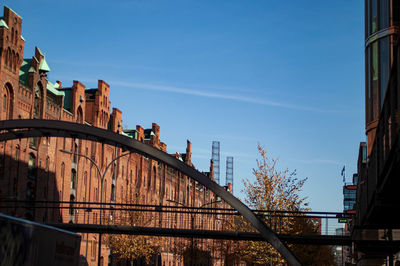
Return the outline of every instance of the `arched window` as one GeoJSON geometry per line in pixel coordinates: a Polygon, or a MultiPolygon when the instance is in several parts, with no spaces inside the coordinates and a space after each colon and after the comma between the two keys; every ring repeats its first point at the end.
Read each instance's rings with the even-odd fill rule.
{"type": "MultiPolygon", "coordinates": [[[[69,212],[70,216],[74,216],[75,212],[75,197],[74,195],[70,195],[70,205],[69,212]]],[[[70,217],[70,221],[72,222],[73,217],[70,217]]]]}
{"type": "Polygon", "coordinates": [[[34,98],[34,118],[39,118],[41,117],[42,101],[42,87],[41,83],[37,83],[35,87],[34,98]]]}
{"type": "Polygon", "coordinates": [[[11,84],[7,83],[5,84],[3,91],[3,112],[5,115],[6,116],[5,119],[12,119],[13,103],[12,105],[13,97],[13,90],[11,84]]]}
{"type": "Polygon", "coordinates": [[[112,184],[111,189],[111,200],[114,201],[116,200],[115,186],[116,185],[112,184]]]}
{"type": "Polygon", "coordinates": [[[8,56],[7,61],[8,61],[7,65],[10,69],[11,68],[12,62],[12,53],[10,48],[8,48],[8,56]]]}
{"type": "Polygon", "coordinates": [[[11,63],[10,64],[11,69],[15,71],[16,67],[16,65],[15,61],[16,55],[14,51],[12,51],[11,63]]]}
{"type": "Polygon", "coordinates": [[[83,123],[83,114],[82,109],[79,105],[77,112],[77,118],[76,122],[79,123],[83,123]]]}
{"type": "Polygon", "coordinates": [[[36,158],[34,154],[32,153],[29,154],[28,165],[28,178],[34,180],[36,180],[36,158]]]}
{"type": "Polygon", "coordinates": [[[103,199],[107,199],[107,188],[106,190],[107,186],[107,180],[104,180],[103,189],[102,194],[103,192],[104,196],[102,199],[100,194],[100,199],[103,200],[103,199]]]}
{"type": "Polygon", "coordinates": [[[11,42],[14,42],[14,37],[15,39],[14,32],[14,28],[12,28],[11,31],[11,42]]]}
{"type": "Polygon", "coordinates": [[[61,169],[60,174],[63,181],[64,179],[65,169],[65,165],[63,162],[61,165],[61,169]]]}
{"type": "Polygon", "coordinates": [[[76,143],[74,143],[74,152],[73,159],[73,163],[77,163],[78,159],[78,154],[77,156],[78,152],[78,144],[76,143]]]}
{"type": "Polygon", "coordinates": [[[148,170],[147,179],[148,177],[147,182],[148,180],[147,185],[148,189],[152,188],[151,187],[151,172],[149,171],[148,170]]]}
{"type": "Polygon", "coordinates": [[[9,58],[10,48],[8,48],[5,54],[5,61],[4,62],[5,66],[8,66],[9,62],[9,60],[8,62],[9,58]]]}
{"type": "Polygon", "coordinates": [[[76,188],[76,173],[75,169],[72,169],[71,172],[71,189],[75,190],[76,188]]]}
{"type": "Polygon", "coordinates": [[[19,55],[17,52],[15,55],[14,61],[15,60],[14,62],[15,70],[18,70],[19,60],[19,55]]]}
{"type": "Polygon", "coordinates": [[[17,162],[19,159],[20,150],[20,146],[18,143],[15,148],[15,158],[14,158],[17,162]]]}

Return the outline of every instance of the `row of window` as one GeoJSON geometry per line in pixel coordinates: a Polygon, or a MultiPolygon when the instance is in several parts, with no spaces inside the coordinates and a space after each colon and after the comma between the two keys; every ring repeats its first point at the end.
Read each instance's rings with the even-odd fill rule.
{"type": "Polygon", "coordinates": [[[9,48],[6,50],[5,59],[5,65],[9,68],[15,72],[20,64],[20,60],[19,53],[15,53],[15,51],[14,51],[9,48]]]}

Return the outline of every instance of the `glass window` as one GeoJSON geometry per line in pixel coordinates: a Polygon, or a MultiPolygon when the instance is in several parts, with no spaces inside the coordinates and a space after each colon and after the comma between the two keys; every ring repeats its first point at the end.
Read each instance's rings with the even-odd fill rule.
{"type": "Polygon", "coordinates": [[[112,184],[111,191],[111,200],[114,201],[116,200],[115,188],[114,184],[112,184]]]}
{"type": "Polygon", "coordinates": [[[367,160],[367,146],[363,146],[362,151],[363,157],[363,161],[366,162],[367,160]]]}
{"type": "Polygon", "coordinates": [[[367,38],[370,34],[370,14],[369,16],[370,12],[370,0],[366,0],[365,3],[365,19],[366,17],[365,26],[365,35],[367,38]]]}
{"type": "Polygon", "coordinates": [[[73,168],[71,171],[71,189],[76,189],[76,172],[73,168]]]}
{"type": "Polygon", "coordinates": [[[370,60],[370,46],[368,46],[366,50],[366,66],[367,70],[366,71],[366,78],[367,94],[369,100],[371,96],[370,76],[371,71],[370,60]]]}
{"type": "Polygon", "coordinates": [[[371,94],[370,107],[370,116],[371,120],[375,119],[377,115],[378,106],[378,102],[376,100],[378,97],[377,93],[378,93],[379,82],[378,67],[379,67],[378,62],[378,42],[374,42],[371,46],[370,53],[371,51],[370,60],[370,90],[371,94]]]}
{"type": "Polygon", "coordinates": [[[69,213],[72,217],[75,213],[75,197],[72,195],[70,195],[70,204],[69,213]]]}
{"type": "Polygon", "coordinates": [[[386,91],[388,84],[389,78],[390,64],[389,59],[390,61],[390,58],[389,35],[379,40],[379,50],[380,72],[380,107],[382,108],[384,101],[386,91]]]}
{"type": "Polygon", "coordinates": [[[371,0],[371,11],[370,9],[371,15],[371,33],[373,33],[377,31],[378,29],[378,0],[371,0]]]}
{"type": "Polygon", "coordinates": [[[379,5],[379,28],[381,29],[385,29],[389,27],[389,0],[380,0],[379,5]]]}
{"type": "Polygon", "coordinates": [[[77,163],[78,159],[78,144],[76,143],[74,143],[74,150],[73,159],[73,163],[77,163]]]}

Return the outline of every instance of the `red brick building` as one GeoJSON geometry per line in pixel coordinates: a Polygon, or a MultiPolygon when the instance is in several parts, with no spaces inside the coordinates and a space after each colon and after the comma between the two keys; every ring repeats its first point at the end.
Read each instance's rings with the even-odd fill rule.
{"type": "MultiPolygon", "coordinates": [[[[122,149],[100,143],[75,139],[42,137],[38,138],[14,140],[0,143],[0,201],[11,200],[28,201],[28,208],[15,207],[1,210],[12,215],[41,222],[99,223],[99,210],[85,212],[73,208],[75,202],[100,202],[101,182],[96,168],[87,157],[91,158],[103,172],[111,161],[122,154],[122,149]],[[68,202],[71,208],[61,209],[34,208],[33,201],[59,201],[68,202]],[[84,155],[78,156],[59,151],[65,150],[84,155]]],[[[43,54],[38,47],[31,58],[24,59],[24,47],[25,41],[21,35],[22,18],[8,7],[4,7],[4,15],[0,20],[0,120],[37,118],[69,121],[106,129],[134,138],[166,152],[167,145],[160,141],[160,127],[154,122],[149,130],[138,126],[132,130],[122,128],[122,112],[116,108],[111,108],[109,96],[110,85],[99,79],[97,88],[88,88],[78,81],[74,81],[71,87],[65,87],[58,81],[51,83],[46,76],[50,69],[43,54]]],[[[197,184],[187,177],[155,161],[136,154],[131,154],[116,161],[105,175],[103,187],[103,202],[112,203],[133,203],[161,205],[174,205],[173,201],[182,205],[198,207],[217,200],[214,194],[197,184]]],[[[98,236],[94,234],[82,234],[81,247],[80,251],[90,265],[97,265],[98,257],[97,252],[98,236]]],[[[168,246],[161,249],[162,261],[173,259],[177,266],[183,261],[172,254],[168,246]]],[[[188,140],[185,154],[176,153],[176,157],[194,167],[191,160],[191,144],[188,140]]],[[[190,227],[183,215],[179,217],[175,213],[175,219],[170,220],[172,227],[190,227]]],[[[101,261],[107,266],[109,251],[106,245],[102,245],[101,261]]],[[[212,219],[202,225],[203,230],[217,227],[220,223],[212,219]]],[[[104,216],[111,221],[116,214],[111,212],[105,212],[104,216]]],[[[158,217],[160,225],[168,222],[162,217],[158,217]]],[[[212,164],[208,176],[213,179],[213,169],[212,164]]],[[[209,205],[223,207],[222,202],[209,205]]]]}

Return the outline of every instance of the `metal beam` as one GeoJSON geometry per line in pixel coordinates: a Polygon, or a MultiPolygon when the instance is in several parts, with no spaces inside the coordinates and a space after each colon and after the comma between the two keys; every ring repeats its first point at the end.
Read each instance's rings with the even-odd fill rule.
{"type": "Polygon", "coordinates": [[[291,265],[302,265],[291,251],[267,225],[257,218],[255,214],[244,204],[230,193],[209,178],[190,166],[170,155],[149,145],[143,143],[131,138],[110,131],[87,125],[57,120],[27,119],[19,119],[17,120],[6,120],[0,121],[0,131],[19,130],[17,135],[8,132],[0,134],[0,141],[24,138],[45,136],[50,137],[66,137],[90,140],[99,142],[123,148],[126,150],[140,154],[163,163],[177,170],[183,174],[192,178],[212,191],[235,209],[257,229],[265,240],[271,244],[291,265]]]}
{"type": "MultiPolygon", "coordinates": [[[[91,233],[114,234],[139,235],[171,237],[201,238],[202,239],[214,239],[233,240],[237,241],[241,240],[248,241],[266,241],[259,233],[251,232],[243,232],[204,230],[176,229],[170,228],[148,227],[127,226],[115,225],[104,225],[82,224],[74,224],[68,223],[56,224],[52,223],[47,225],[70,231],[81,233],[91,233]]],[[[300,235],[280,234],[279,236],[281,240],[291,244],[318,245],[332,245],[351,246],[352,242],[351,238],[348,236],[336,236],[314,235],[300,235]]],[[[377,242],[386,242],[384,241],[374,241],[377,242]]]]}
{"type": "MultiPolygon", "coordinates": [[[[115,234],[138,235],[169,237],[200,238],[203,239],[214,239],[242,241],[266,241],[259,233],[252,232],[232,231],[198,230],[151,227],[143,227],[119,225],[99,225],[87,224],[57,223],[48,223],[47,225],[74,232],[81,233],[92,233],[115,234]]],[[[313,245],[346,246],[351,246],[354,242],[358,247],[371,248],[388,248],[399,249],[400,245],[400,241],[398,240],[393,241],[383,240],[355,240],[348,236],[326,235],[310,235],[288,234],[278,234],[279,238],[283,241],[290,244],[313,245]]]]}

